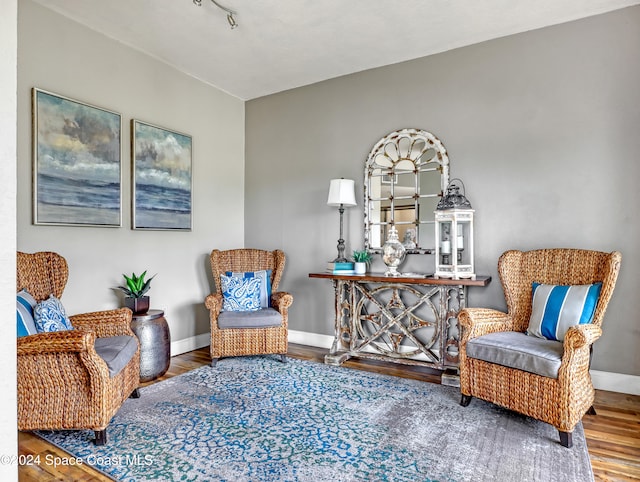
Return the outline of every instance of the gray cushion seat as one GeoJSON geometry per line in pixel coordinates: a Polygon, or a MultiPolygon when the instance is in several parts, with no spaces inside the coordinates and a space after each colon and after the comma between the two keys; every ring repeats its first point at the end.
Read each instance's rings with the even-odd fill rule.
{"type": "Polygon", "coordinates": [[[546,377],[557,379],[563,353],[563,344],[558,341],[542,339],[519,332],[498,332],[472,339],[467,343],[466,352],[468,357],[473,358],[508,367],[518,369],[546,377]]]}
{"type": "Polygon", "coordinates": [[[258,328],[280,326],[283,321],[282,315],[276,310],[272,308],[263,308],[256,311],[222,311],[218,317],[218,329],[258,328]]]}
{"type": "Polygon", "coordinates": [[[114,377],[127,365],[138,349],[138,343],[136,337],[125,335],[100,338],[96,338],[95,345],[95,349],[97,353],[107,364],[109,371],[110,377],[114,377]]]}

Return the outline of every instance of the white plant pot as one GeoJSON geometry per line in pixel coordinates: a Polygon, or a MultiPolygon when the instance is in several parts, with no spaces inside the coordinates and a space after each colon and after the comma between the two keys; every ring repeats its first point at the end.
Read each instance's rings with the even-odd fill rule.
{"type": "Polygon", "coordinates": [[[364,262],[355,262],[354,265],[354,270],[355,274],[362,275],[366,273],[367,264],[364,262]]]}

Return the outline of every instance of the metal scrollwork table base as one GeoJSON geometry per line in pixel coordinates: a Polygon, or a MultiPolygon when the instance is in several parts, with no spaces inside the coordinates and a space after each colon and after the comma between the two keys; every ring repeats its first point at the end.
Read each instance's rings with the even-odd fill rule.
{"type": "Polygon", "coordinates": [[[488,276],[477,276],[473,279],[448,279],[419,275],[404,275],[397,277],[387,277],[380,273],[370,273],[363,275],[340,275],[328,273],[310,273],[308,277],[331,279],[335,292],[335,337],[329,353],[325,358],[326,364],[339,365],[351,357],[369,358],[411,365],[425,365],[443,371],[442,384],[459,386],[458,368],[459,364],[458,346],[459,334],[457,315],[466,306],[467,286],[485,287],[492,279],[488,276]]]}

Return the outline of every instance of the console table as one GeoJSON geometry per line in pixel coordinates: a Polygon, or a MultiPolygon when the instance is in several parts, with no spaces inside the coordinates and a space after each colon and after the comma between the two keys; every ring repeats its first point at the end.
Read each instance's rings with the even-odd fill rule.
{"type": "Polygon", "coordinates": [[[371,358],[413,365],[426,365],[443,371],[442,384],[459,385],[458,368],[459,363],[458,346],[459,335],[457,315],[466,305],[466,291],[469,286],[484,287],[491,281],[491,276],[478,276],[474,279],[446,279],[416,274],[388,277],[381,273],[368,273],[364,275],[343,275],[328,273],[310,273],[309,278],[331,279],[335,292],[335,337],[329,354],[325,356],[325,364],[339,365],[351,357],[371,358]]]}

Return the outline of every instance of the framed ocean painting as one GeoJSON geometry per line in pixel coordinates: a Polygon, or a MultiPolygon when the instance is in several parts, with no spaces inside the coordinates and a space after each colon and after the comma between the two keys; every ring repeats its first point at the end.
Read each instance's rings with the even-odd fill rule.
{"type": "Polygon", "coordinates": [[[132,217],[132,228],[154,230],[191,230],[192,214],[192,138],[188,135],[180,133],[133,119],[132,124],[132,217]]]}
{"type": "Polygon", "coordinates": [[[121,118],[120,114],[39,89],[35,87],[32,91],[33,101],[33,223],[40,225],[59,225],[115,227],[121,226],[121,187],[122,181],[121,158],[121,118]]]}

